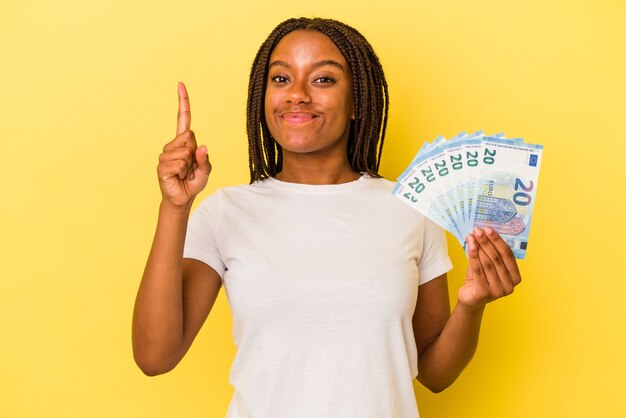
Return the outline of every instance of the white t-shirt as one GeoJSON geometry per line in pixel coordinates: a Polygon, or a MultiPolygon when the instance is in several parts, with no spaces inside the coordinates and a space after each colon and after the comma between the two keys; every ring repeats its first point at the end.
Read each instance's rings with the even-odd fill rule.
{"type": "Polygon", "coordinates": [[[364,175],[355,181],[336,185],[311,185],[288,183],[271,178],[249,185],[224,188],[205,199],[190,218],[183,256],[203,261],[221,275],[233,317],[233,338],[238,349],[230,373],[234,394],[227,413],[227,418],[366,418],[410,418],[418,416],[412,381],[417,375],[417,351],[412,325],[418,286],[450,270],[451,266],[443,230],[390,194],[393,183],[364,175]]]}

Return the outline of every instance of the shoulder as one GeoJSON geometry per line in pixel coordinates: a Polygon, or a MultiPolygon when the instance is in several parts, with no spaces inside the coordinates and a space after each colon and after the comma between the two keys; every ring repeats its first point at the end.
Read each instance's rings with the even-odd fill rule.
{"type": "Polygon", "coordinates": [[[267,180],[262,180],[251,184],[245,184],[221,187],[216,189],[206,197],[205,196],[195,210],[203,211],[209,209],[242,201],[253,200],[265,194],[266,195],[271,192],[271,188],[268,187],[267,180]]]}
{"type": "Polygon", "coordinates": [[[373,189],[388,190],[392,190],[394,183],[387,179],[383,177],[374,177],[364,174],[362,179],[368,183],[369,187],[373,189]]]}
{"type": "Polygon", "coordinates": [[[400,219],[405,220],[410,219],[422,223],[424,216],[420,213],[405,203],[395,195],[392,193],[396,183],[381,177],[380,178],[368,177],[366,190],[369,197],[372,201],[372,203],[376,202],[382,206],[387,211],[391,212],[400,219]]]}

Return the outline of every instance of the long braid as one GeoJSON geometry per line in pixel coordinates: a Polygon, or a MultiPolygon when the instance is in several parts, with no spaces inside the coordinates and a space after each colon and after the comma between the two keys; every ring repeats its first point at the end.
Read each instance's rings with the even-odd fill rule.
{"type": "Polygon", "coordinates": [[[348,160],[355,171],[365,172],[374,177],[380,177],[378,173],[387,124],[389,104],[388,86],[379,60],[370,44],[357,30],[343,23],[329,19],[292,18],[285,21],[278,25],[261,46],[252,64],[248,89],[247,116],[247,133],[249,144],[249,163],[251,182],[274,176],[282,170],[282,149],[272,137],[265,120],[264,111],[265,90],[270,55],[277,44],[285,35],[295,30],[309,30],[321,32],[330,38],[336,45],[347,61],[353,73],[353,92],[355,120],[351,123],[347,150],[348,160]]]}

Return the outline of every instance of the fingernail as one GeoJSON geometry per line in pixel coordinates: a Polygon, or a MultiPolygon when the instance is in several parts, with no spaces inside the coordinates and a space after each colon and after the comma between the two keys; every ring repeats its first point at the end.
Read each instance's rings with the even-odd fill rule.
{"type": "Polygon", "coordinates": [[[476,227],[474,230],[475,234],[479,237],[481,237],[483,234],[482,230],[480,228],[476,227]]]}
{"type": "Polygon", "coordinates": [[[489,227],[487,227],[486,226],[485,231],[488,235],[492,235],[493,233],[493,229],[489,227]]]}

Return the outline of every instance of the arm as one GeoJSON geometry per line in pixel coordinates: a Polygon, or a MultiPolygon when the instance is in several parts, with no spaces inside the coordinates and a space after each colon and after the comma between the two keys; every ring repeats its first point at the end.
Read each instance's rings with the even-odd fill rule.
{"type": "Polygon", "coordinates": [[[440,392],[454,382],[472,358],[477,347],[481,322],[485,306],[489,302],[511,293],[521,279],[516,262],[510,249],[497,233],[489,228],[483,230],[477,229],[467,239],[470,263],[464,285],[459,291],[458,301],[453,312],[449,315],[449,304],[446,274],[441,276],[421,286],[413,319],[413,326],[419,355],[418,360],[418,380],[433,392],[440,392]]]}
{"type": "Polygon", "coordinates": [[[155,236],[135,302],[132,331],[133,352],[136,363],[148,376],[164,373],[173,368],[185,354],[210,311],[219,291],[221,283],[220,277],[212,268],[201,262],[182,258],[188,217],[193,199],[206,185],[211,168],[205,147],[197,147],[193,132],[189,130],[190,120],[189,101],[184,85],[179,84],[179,111],[177,137],[165,146],[157,169],[162,196],[155,236]]]}
{"type": "Polygon", "coordinates": [[[466,311],[463,306],[457,304],[453,313],[450,315],[447,278],[445,274],[420,286],[416,308],[413,318],[413,323],[418,351],[418,380],[433,392],[440,392],[454,382],[474,355],[477,345],[483,309],[466,311]]]}
{"type": "Polygon", "coordinates": [[[159,218],[153,244],[138,292],[135,304],[132,331],[133,352],[136,363],[144,373],[151,376],[166,373],[177,365],[187,351],[208,315],[219,293],[221,280],[217,272],[200,261],[182,258],[183,247],[188,215],[188,211],[176,211],[162,204],[159,213],[159,218]]]}

